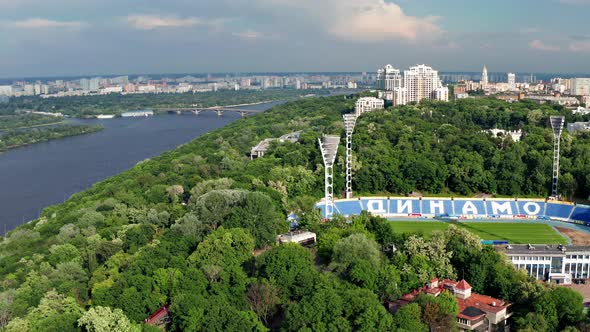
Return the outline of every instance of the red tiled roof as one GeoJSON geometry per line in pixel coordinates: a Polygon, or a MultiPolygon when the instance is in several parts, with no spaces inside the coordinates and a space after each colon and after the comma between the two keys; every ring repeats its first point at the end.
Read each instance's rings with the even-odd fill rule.
{"type": "Polygon", "coordinates": [[[160,308],[146,319],[145,318],[144,322],[150,324],[155,324],[168,315],[168,305],[165,305],[160,308]]]}
{"type": "Polygon", "coordinates": [[[488,312],[497,313],[510,306],[507,302],[488,296],[475,293],[472,293],[470,297],[466,299],[462,299],[456,298],[457,302],[459,306],[459,311],[461,312],[463,308],[474,307],[479,309],[487,313],[488,312]]]}
{"type": "MultiPolygon", "coordinates": [[[[475,293],[471,293],[470,297],[463,299],[455,297],[458,304],[459,310],[458,318],[474,321],[480,318],[487,313],[497,313],[507,308],[511,305],[503,300],[475,293]],[[478,313],[483,312],[483,314],[478,313]]],[[[459,282],[447,279],[443,279],[438,285],[438,287],[430,287],[426,285],[402,296],[399,300],[389,303],[390,310],[396,311],[398,308],[411,302],[421,293],[437,296],[442,292],[446,290],[454,292],[454,289],[466,290],[472,287],[464,279],[459,282]]]]}
{"type": "Polygon", "coordinates": [[[457,283],[455,287],[458,289],[462,290],[466,290],[471,289],[471,286],[464,279],[457,283]]]}

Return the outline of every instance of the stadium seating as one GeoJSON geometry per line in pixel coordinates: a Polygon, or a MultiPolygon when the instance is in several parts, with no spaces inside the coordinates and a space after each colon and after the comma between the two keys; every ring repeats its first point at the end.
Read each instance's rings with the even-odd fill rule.
{"type": "Polygon", "coordinates": [[[574,206],[569,204],[554,203],[548,202],[545,214],[550,217],[564,219],[568,219],[571,213],[574,206]]]}
{"type": "MultiPolygon", "coordinates": [[[[488,218],[526,218],[570,220],[590,224],[590,206],[584,205],[575,205],[563,202],[535,200],[528,199],[508,200],[457,199],[453,200],[449,198],[425,198],[421,199],[401,198],[368,197],[359,199],[335,200],[335,212],[346,216],[359,214],[364,210],[368,210],[376,214],[391,217],[395,215],[419,217],[423,215],[439,217],[444,216],[457,216],[474,217],[483,219],[488,218]]],[[[317,207],[321,209],[323,214],[324,205],[318,202],[317,207]]]]}
{"type": "Polygon", "coordinates": [[[584,222],[585,223],[590,223],[590,206],[583,205],[579,205],[577,206],[576,206],[571,216],[571,220],[584,222]]]}

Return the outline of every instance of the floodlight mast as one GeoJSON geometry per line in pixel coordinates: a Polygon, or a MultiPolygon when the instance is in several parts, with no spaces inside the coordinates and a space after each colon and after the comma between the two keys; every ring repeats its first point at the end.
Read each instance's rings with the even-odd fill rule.
{"type": "Polygon", "coordinates": [[[352,137],[354,130],[356,122],[357,116],[353,113],[343,115],[345,127],[346,135],[346,185],[345,198],[352,198],[353,194],[352,191],[352,137]]]}
{"type": "Polygon", "coordinates": [[[340,140],[340,136],[325,135],[319,140],[319,144],[322,155],[325,168],[325,207],[324,216],[327,220],[333,216],[334,208],[333,181],[333,168],[340,140]]]}
{"type": "Polygon", "coordinates": [[[553,159],[553,166],[552,189],[552,197],[556,199],[558,198],[558,182],[560,166],[560,139],[562,131],[564,126],[565,120],[565,116],[550,116],[550,122],[553,132],[553,139],[554,146],[553,159]]]}

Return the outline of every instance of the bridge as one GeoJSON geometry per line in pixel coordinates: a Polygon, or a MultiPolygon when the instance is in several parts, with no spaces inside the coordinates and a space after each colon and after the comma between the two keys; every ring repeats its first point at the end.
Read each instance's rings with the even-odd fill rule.
{"type": "Polygon", "coordinates": [[[263,110],[254,110],[233,108],[223,107],[211,107],[207,108],[191,107],[185,108],[166,108],[154,109],[155,112],[164,112],[180,114],[180,113],[189,112],[194,113],[196,116],[203,112],[215,112],[218,116],[222,116],[224,112],[234,112],[238,113],[243,117],[247,115],[252,114],[263,112],[263,110]]]}

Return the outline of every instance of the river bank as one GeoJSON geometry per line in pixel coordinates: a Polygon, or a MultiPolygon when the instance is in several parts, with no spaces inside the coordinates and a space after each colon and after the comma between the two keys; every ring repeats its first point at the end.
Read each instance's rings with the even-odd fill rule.
{"type": "MultiPolygon", "coordinates": [[[[104,130],[84,135],[74,136],[35,144],[8,151],[0,155],[0,201],[2,205],[0,212],[0,220],[9,230],[20,224],[39,216],[41,210],[47,206],[63,202],[73,194],[88,188],[97,182],[122,172],[144,160],[161,154],[215,129],[225,126],[241,118],[239,114],[229,112],[220,117],[213,113],[204,113],[198,116],[190,115],[162,114],[155,117],[100,119],[69,119],[68,123],[82,125],[102,125],[104,130]]],[[[246,106],[249,109],[266,110],[282,102],[246,106]]]]}

